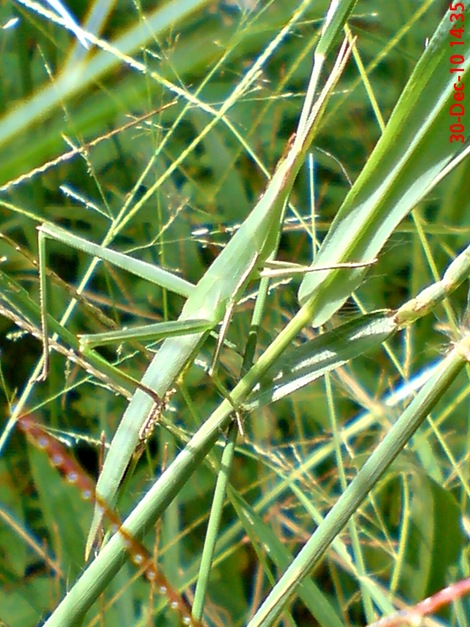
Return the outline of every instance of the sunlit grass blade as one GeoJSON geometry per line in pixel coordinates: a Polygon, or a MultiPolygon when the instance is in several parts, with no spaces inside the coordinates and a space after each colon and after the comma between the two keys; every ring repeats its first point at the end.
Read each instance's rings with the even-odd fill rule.
{"type": "Polygon", "coordinates": [[[281,366],[267,371],[263,376],[259,384],[244,403],[244,407],[251,410],[279,400],[285,396],[305,386],[326,373],[339,367],[355,357],[379,345],[398,329],[397,323],[391,312],[376,312],[348,322],[301,345],[284,352],[281,359],[281,366]]]}
{"type": "Polygon", "coordinates": [[[470,274],[470,245],[454,259],[444,273],[441,280],[423,289],[418,295],[402,305],[396,312],[378,312],[365,315],[326,332],[312,340],[292,349],[287,349],[279,360],[263,376],[260,383],[250,395],[244,404],[246,408],[253,409],[278,400],[313,381],[327,372],[337,368],[356,356],[379,345],[400,328],[413,322],[434,310],[437,304],[459,287],[463,281],[468,279],[470,274]]]}
{"type": "Polygon", "coordinates": [[[69,29],[77,38],[83,46],[87,49],[90,47],[86,39],[86,34],[76,21],[68,10],[63,3],[58,0],[46,0],[49,5],[63,18],[65,27],[69,29]]]}

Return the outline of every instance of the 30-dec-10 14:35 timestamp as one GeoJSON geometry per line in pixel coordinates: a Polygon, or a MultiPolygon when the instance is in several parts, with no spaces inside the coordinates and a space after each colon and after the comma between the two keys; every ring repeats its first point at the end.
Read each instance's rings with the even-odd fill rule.
{"type": "Polygon", "coordinates": [[[449,15],[451,26],[449,33],[451,37],[450,46],[452,53],[450,57],[450,73],[456,75],[456,81],[453,86],[454,90],[453,98],[455,102],[450,107],[449,113],[454,119],[449,128],[451,134],[448,140],[452,143],[456,142],[465,143],[465,126],[462,122],[464,117],[465,111],[464,101],[465,99],[464,82],[462,80],[464,69],[463,65],[465,60],[464,55],[458,53],[458,47],[464,45],[464,38],[465,6],[463,2],[456,2],[449,5],[450,12],[449,15]]]}

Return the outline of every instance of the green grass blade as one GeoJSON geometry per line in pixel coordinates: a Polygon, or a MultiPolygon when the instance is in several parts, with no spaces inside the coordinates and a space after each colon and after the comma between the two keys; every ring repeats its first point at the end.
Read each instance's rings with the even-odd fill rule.
{"type": "Polygon", "coordinates": [[[341,0],[338,2],[331,2],[329,9],[326,15],[317,46],[314,53],[314,63],[311,78],[300,117],[298,127],[299,133],[309,127],[309,119],[320,77],[327,56],[330,51],[333,44],[338,37],[355,5],[358,0],[341,0]]]}
{"type": "MultiPolygon", "coordinates": [[[[351,261],[367,261],[375,258],[397,225],[432,188],[436,179],[455,155],[462,151],[462,144],[449,142],[450,107],[454,102],[456,75],[449,72],[449,18],[446,14],[418,63],[373,153],[345,200],[331,227],[315,261],[319,266],[351,261]]],[[[309,274],[304,279],[299,290],[299,302],[304,304],[315,296],[314,326],[321,325],[333,315],[362,280],[365,270],[357,269],[346,273],[335,270],[309,274]]],[[[470,57],[470,41],[467,37],[461,51],[465,59],[465,74],[460,75],[463,82],[468,74],[468,61],[470,57]]]]}
{"type": "Polygon", "coordinates": [[[325,22],[322,28],[321,36],[315,51],[315,55],[321,55],[326,57],[330,51],[332,46],[346,23],[347,19],[352,12],[358,0],[341,0],[338,2],[331,2],[331,3],[325,18],[325,22]]]}

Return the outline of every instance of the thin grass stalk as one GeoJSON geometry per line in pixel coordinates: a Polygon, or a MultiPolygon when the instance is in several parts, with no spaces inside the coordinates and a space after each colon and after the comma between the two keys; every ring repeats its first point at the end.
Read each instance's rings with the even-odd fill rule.
{"type": "Polygon", "coordinates": [[[211,508],[201,560],[193,604],[192,615],[196,621],[201,621],[203,617],[204,602],[210,575],[215,548],[218,537],[219,528],[227,492],[227,487],[233,463],[238,429],[237,423],[233,421],[229,429],[227,436],[227,441],[222,454],[213,500],[211,508]]]}

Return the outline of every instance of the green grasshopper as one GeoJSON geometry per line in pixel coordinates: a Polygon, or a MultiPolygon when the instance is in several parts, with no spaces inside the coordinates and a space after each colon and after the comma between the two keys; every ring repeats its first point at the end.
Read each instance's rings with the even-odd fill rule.
{"type": "MultiPolygon", "coordinates": [[[[297,131],[291,141],[286,154],[279,163],[264,193],[250,214],[195,287],[162,270],[123,255],[70,235],[62,229],[46,224],[39,227],[40,247],[43,257],[46,238],[51,238],[73,246],[128,270],[187,297],[178,320],[150,330],[152,337],[162,332],[166,337],[137,387],[114,436],[97,485],[97,495],[112,507],[115,503],[118,487],[148,423],[157,417],[161,408],[159,402],[172,387],[179,374],[198,352],[209,333],[225,320],[250,281],[256,278],[276,249],[280,225],[291,189],[319,125],[325,105],[347,61],[349,51],[344,44],[334,67],[316,103],[306,100],[307,113],[303,112],[297,131]]],[[[91,526],[86,553],[90,551],[103,516],[102,511],[97,507],[91,526]]],[[[88,336],[82,337],[82,349],[85,355],[88,346],[116,339],[112,333],[94,339],[88,336]]],[[[48,347],[47,316],[43,315],[44,347],[44,375],[47,370],[48,347]]],[[[45,306],[46,296],[45,285],[42,278],[42,299],[45,306]]],[[[134,329],[129,336],[136,337],[134,329]]]]}

